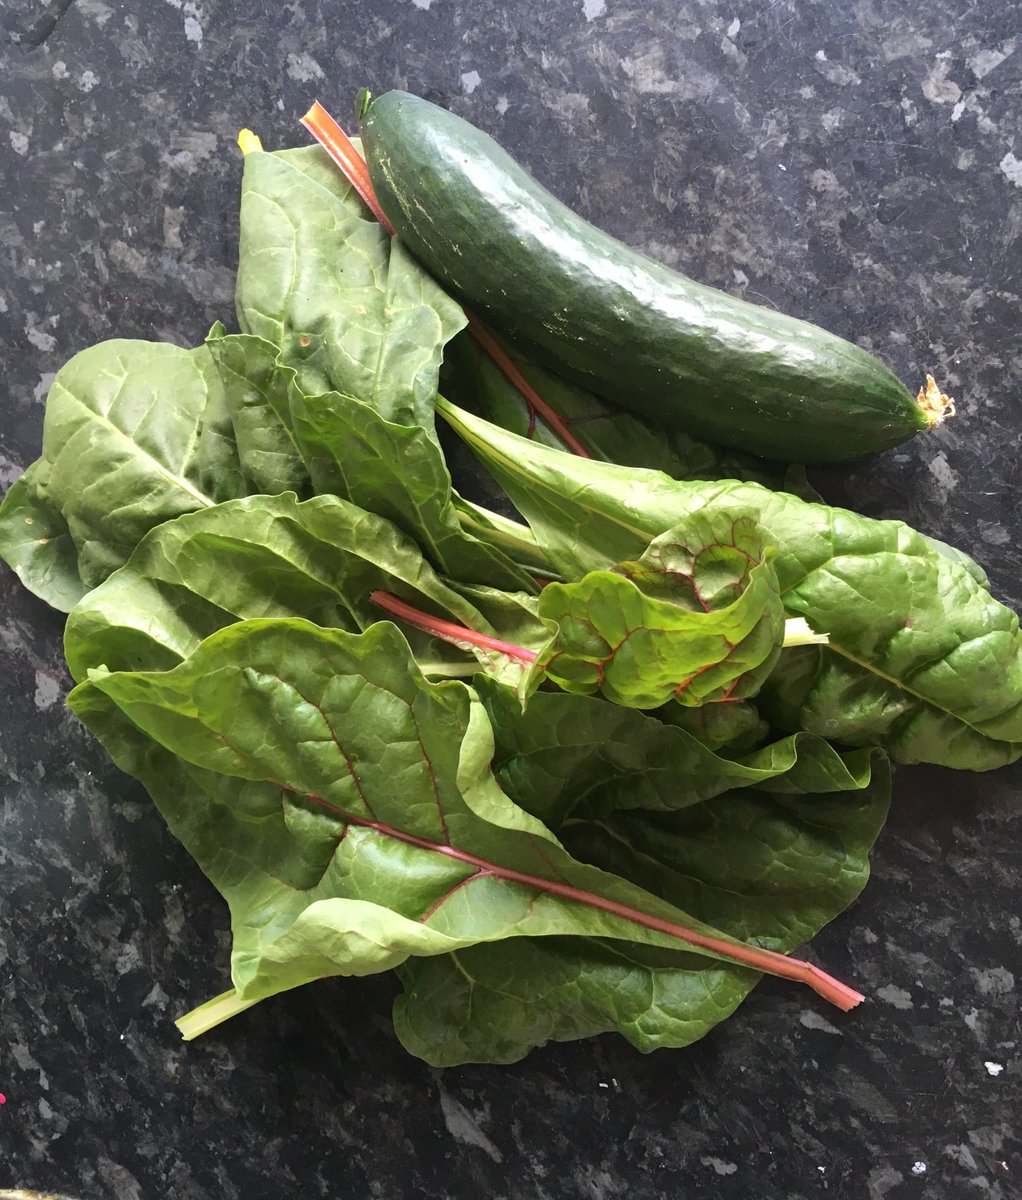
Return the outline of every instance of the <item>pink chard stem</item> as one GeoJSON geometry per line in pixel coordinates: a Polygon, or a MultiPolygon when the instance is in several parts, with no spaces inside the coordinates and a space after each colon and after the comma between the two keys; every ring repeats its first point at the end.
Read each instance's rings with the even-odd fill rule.
{"type": "MultiPolygon", "coordinates": [[[[463,883],[471,883],[473,879],[492,877],[601,911],[674,938],[682,943],[707,950],[727,961],[804,984],[842,1011],[848,1011],[864,1000],[864,996],[810,963],[744,943],[708,936],[690,928],[563,882],[525,873],[482,858],[449,843],[433,841],[364,816],[357,816],[341,809],[317,794],[307,797],[334,813],[347,823],[371,829],[380,834],[463,863],[474,868],[477,874],[463,883]]],[[[376,593],[404,608],[403,603],[385,593],[376,593]]],[[[437,904],[428,912],[430,917],[439,909],[437,904]]]]}
{"type": "Polygon", "coordinates": [[[580,457],[588,459],[592,456],[571,430],[564,419],[549,405],[528,381],[486,327],[475,317],[470,315],[468,329],[469,333],[522,396],[531,410],[539,416],[560,439],[571,452],[580,457]]]}
{"type": "Polygon", "coordinates": [[[388,592],[376,589],[370,596],[370,601],[380,608],[410,625],[440,639],[456,645],[468,644],[481,649],[498,653],[525,663],[533,663],[537,657],[535,652],[442,619],[417,609],[388,592]]]}
{"type": "MultiPolygon", "coordinates": [[[[487,861],[448,845],[440,845],[388,827],[372,826],[390,835],[470,864],[491,875],[600,910],[714,953],[729,961],[804,984],[842,1011],[848,1011],[863,1001],[864,996],[812,964],[773,951],[709,936],[692,929],[560,882],[524,874],[487,861]]],[[[462,645],[468,644],[529,663],[537,658],[534,652],[425,613],[386,591],[376,590],[369,596],[373,604],[410,625],[443,640],[462,645]]],[[[348,820],[359,821],[346,814],[348,820]]]]}

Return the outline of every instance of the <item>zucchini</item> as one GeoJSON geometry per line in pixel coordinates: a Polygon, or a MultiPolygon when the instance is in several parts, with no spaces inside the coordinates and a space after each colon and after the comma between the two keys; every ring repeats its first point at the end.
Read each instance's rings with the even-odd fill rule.
{"type": "Polygon", "coordinates": [[[488,136],[451,112],[406,93],[392,90],[373,100],[363,118],[362,134],[371,180],[382,209],[412,253],[442,282],[517,347],[614,404],[717,443],[785,461],[836,463],[895,446],[943,419],[951,404],[933,383],[914,398],[891,371],[868,352],[809,323],[749,303],[693,281],[640,254],[588,223],[554,198],[488,136]]]}

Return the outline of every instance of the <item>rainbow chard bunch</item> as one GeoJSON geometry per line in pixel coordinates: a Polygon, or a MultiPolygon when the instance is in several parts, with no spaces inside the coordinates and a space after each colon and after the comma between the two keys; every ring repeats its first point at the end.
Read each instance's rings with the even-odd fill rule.
{"type": "Polygon", "coordinates": [[[347,177],[319,147],[268,153],[246,140],[235,334],[218,323],[196,349],[116,339],[81,352],[58,373],[48,399],[41,458],[11,488],[0,511],[0,552],[30,589],[68,614],[65,648],[76,686],[68,701],[121,768],[143,781],[171,828],[228,901],[233,926],[232,988],[180,1020],[189,1038],[262,999],[322,977],[396,970],[404,987],[393,1014],[401,1042],[431,1063],[512,1062],[543,1042],[617,1030],[642,1050],[688,1044],[728,1015],[765,972],[803,983],[845,1010],[863,997],[791,953],[858,896],[890,799],[888,757],[985,771],[1022,755],[1022,647],[1017,618],[990,596],[983,573],[967,556],[896,523],[874,521],[818,503],[802,472],[621,412],[578,385],[578,371],[536,366],[516,345],[496,342],[381,223],[358,151],[315,109],[308,122],[343,161],[347,177]],[[487,466],[495,484],[485,505],[454,490],[435,416],[487,466]],[[499,511],[498,486],[522,520],[499,511]]]}

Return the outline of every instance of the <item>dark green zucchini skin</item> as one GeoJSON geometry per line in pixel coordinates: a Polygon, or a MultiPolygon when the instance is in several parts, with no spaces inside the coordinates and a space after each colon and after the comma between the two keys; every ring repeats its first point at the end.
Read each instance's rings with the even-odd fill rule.
{"type": "Polygon", "coordinates": [[[391,91],[374,100],[363,120],[362,136],[372,183],[383,210],[413,254],[482,319],[531,355],[613,403],[714,442],[784,461],[823,463],[846,461],[902,443],[933,421],[892,372],[868,352],[809,323],[749,303],[690,280],[632,250],[582,219],[554,198],[487,135],[450,112],[405,92],[391,91]]]}

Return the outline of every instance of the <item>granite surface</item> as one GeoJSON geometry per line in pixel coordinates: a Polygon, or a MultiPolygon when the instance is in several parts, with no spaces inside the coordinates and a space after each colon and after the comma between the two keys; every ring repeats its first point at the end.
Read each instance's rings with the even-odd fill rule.
{"type": "MultiPolygon", "coordinates": [[[[56,368],[79,347],[116,334],[196,343],[215,318],[231,319],[239,165],[234,132],[250,124],[273,146],[305,141],[296,121],[315,95],[344,115],[357,85],[405,87],[447,105],[492,132],[565,200],[618,236],[705,281],[816,321],[879,351],[907,381],[931,370],[959,400],[959,417],[938,433],[850,470],[816,476],[827,497],[875,515],[899,516],[976,554],[1003,600],[1022,606],[1020,291],[1022,282],[1022,4],[940,0],[558,0],[374,0],[279,0],[275,4],[222,0],[0,0],[0,343],[3,353],[0,483],[9,484],[37,454],[45,392],[56,368]]],[[[894,809],[864,898],[817,939],[820,960],[870,993],[871,1003],[840,1017],[777,981],[765,981],[734,1018],[692,1049],[641,1057],[616,1037],[545,1048],[515,1067],[433,1070],[404,1054],[390,1030],[391,978],[321,983],[259,1007],[198,1044],[181,1044],[171,1018],[225,985],[227,911],[133,783],[119,774],[65,708],[60,618],[0,572],[0,1094],[0,1185],[65,1191],[87,1200],[490,1196],[542,1200],[676,1197],[873,1200],[1022,1196],[1022,1070],[1015,980],[1022,968],[1022,769],[975,777],[928,769],[899,769],[894,809]]]]}

